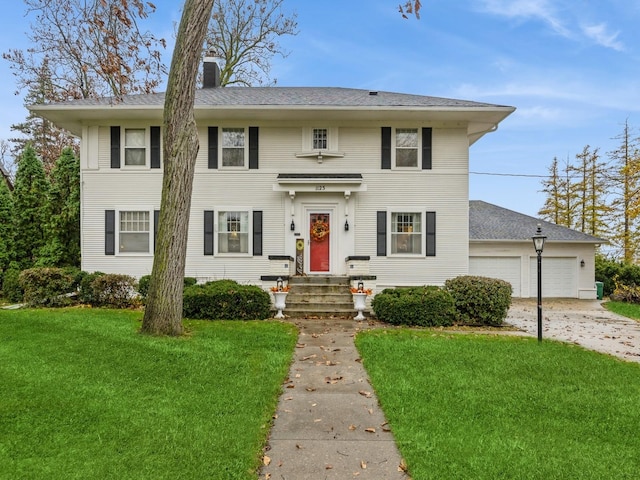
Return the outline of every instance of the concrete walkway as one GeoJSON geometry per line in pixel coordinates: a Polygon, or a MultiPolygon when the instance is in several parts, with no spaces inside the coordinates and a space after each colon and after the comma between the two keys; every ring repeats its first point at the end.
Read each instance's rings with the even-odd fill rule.
{"type": "Polygon", "coordinates": [[[354,337],[358,330],[373,328],[374,324],[346,319],[311,320],[291,319],[299,327],[300,333],[293,363],[278,406],[265,457],[260,479],[281,480],[330,479],[408,479],[401,466],[403,462],[354,345],[354,337]]]}

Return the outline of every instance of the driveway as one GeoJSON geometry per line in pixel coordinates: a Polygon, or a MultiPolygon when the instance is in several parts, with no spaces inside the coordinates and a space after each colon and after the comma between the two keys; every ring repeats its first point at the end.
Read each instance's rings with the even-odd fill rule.
{"type": "MultiPolygon", "coordinates": [[[[626,360],[640,363],[640,323],[610,312],[601,305],[602,301],[596,300],[554,299],[544,299],[542,303],[542,313],[543,339],[550,338],[577,344],[589,349],[616,356],[626,360]]],[[[505,322],[514,326],[530,335],[537,336],[537,299],[513,299],[512,303],[505,322]]]]}

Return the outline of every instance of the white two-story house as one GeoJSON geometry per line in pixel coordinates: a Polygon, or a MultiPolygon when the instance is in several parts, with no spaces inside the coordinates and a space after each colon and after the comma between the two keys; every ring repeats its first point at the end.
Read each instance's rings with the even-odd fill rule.
{"type": "MultiPolygon", "coordinates": [[[[185,274],[201,281],[226,278],[265,286],[279,276],[310,275],[361,276],[378,289],[394,286],[442,284],[446,279],[469,273],[469,148],[514,111],[513,107],[444,98],[345,88],[219,87],[217,65],[205,61],[205,85],[196,92],[195,110],[200,146],[195,172],[185,274]]],[[[32,110],[81,138],[81,176],[82,270],[129,274],[138,277],[151,273],[163,175],[162,128],[164,93],[126,96],[122,99],[79,100],[60,104],[32,106],[32,110]]]]}

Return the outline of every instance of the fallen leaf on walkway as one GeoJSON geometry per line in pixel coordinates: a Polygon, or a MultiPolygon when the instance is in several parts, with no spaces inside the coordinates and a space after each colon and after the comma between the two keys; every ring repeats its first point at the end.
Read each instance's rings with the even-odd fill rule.
{"type": "Polygon", "coordinates": [[[263,463],[266,467],[267,466],[271,463],[271,458],[265,455],[263,458],[263,463]]]}
{"type": "Polygon", "coordinates": [[[290,384],[285,388],[291,389],[295,388],[295,385],[291,384],[290,384]]]}
{"type": "Polygon", "coordinates": [[[367,466],[366,462],[362,460],[361,463],[361,467],[362,469],[366,469],[367,467],[367,466]]]}
{"type": "Polygon", "coordinates": [[[401,472],[407,472],[407,468],[406,461],[403,459],[401,459],[401,462],[399,466],[398,467],[398,471],[401,472]]]}
{"type": "Polygon", "coordinates": [[[325,467],[326,470],[329,470],[333,468],[333,466],[329,464],[328,463],[325,467]]]}
{"type": "Polygon", "coordinates": [[[372,395],[372,393],[368,391],[360,390],[359,393],[361,395],[367,397],[365,398],[370,398],[372,395]]]}
{"type": "Polygon", "coordinates": [[[301,374],[297,374],[296,373],[295,378],[301,378],[301,374]]]}
{"type": "Polygon", "coordinates": [[[302,357],[302,361],[305,361],[311,359],[316,358],[316,354],[312,354],[312,355],[302,357]]]}
{"type": "Polygon", "coordinates": [[[348,428],[349,430],[353,431],[357,429],[356,425],[352,424],[350,424],[348,428]]]}
{"type": "Polygon", "coordinates": [[[341,380],[344,378],[342,376],[336,377],[331,377],[327,376],[326,378],[325,376],[325,382],[329,384],[336,384],[341,380]]]}
{"type": "Polygon", "coordinates": [[[270,473],[266,473],[264,478],[266,479],[264,480],[269,480],[271,479],[271,475],[270,473]]]}
{"type": "Polygon", "coordinates": [[[306,344],[301,343],[297,343],[296,346],[296,348],[302,348],[306,347],[306,344]]]}
{"type": "Polygon", "coordinates": [[[322,421],[321,417],[320,419],[314,419],[314,423],[317,423],[322,421]]]}
{"type": "Polygon", "coordinates": [[[299,445],[301,444],[296,444],[296,448],[299,449],[303,449],[303,446],[299,445]]]}
{"type": "Polygon", "coordinates": [[[338,364],[332,361],[327,361],[325,362],[326,366],[335,366],[338,364]]]}
{"type": "Polygon", "coordinates": [[[308,387],[307,386],[306,391],[311,392],[316,391],[316,388],[312,387],[308,387]]]}
{"type": "Polygon", "coordinates": [[[376,429],[372,427],[368,427],[370,428],[365,428],[364,431],[370,433],[375,433],[376,431],[376,429]]]}

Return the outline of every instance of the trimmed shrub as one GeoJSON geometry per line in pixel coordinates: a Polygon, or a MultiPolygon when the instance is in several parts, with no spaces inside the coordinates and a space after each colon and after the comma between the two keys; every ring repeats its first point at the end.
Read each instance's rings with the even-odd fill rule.
{"type": "Polygon", "coordinates": [[[396,325],[423,326],[449,326],[454,323],[456,316],[454,300],[450,293],[436,286],[428,286],[424,287],[418,287],[386,289],[376,295],[372,301],[372,307],[378,319],[385,322],[396,325]]]}
{"type": "Polygon", "coordinates": [[[151,276],[152,275],[143,275],[138,281],[138,292],[143,299],[146,299],[148,293],[151,276]]]}
{"type": "Polygon", "coordinates": [[[80,273],[80,277],[78,289],[78,301],[83,304],[95,305],[97,301],[95,297],[94,292],[92,285],[95,279],[106,274],[102,272],[94,272],[90,273],[83,271],[80,273]]]}
{"type": "Polygon", "coordinates": [[[73,286],[74,280],[73,276],[67,273],[60,268],[35,267],[21,272],[19,276],[19,283],[24,292],[24,301],[33,307],[57,307],[70,305],[72,301],[71,297],[64,295],[75,291],[73,286]]]}
{"type": "MultiPolygon", "coordinates": [[[[139,279],[138,284],[138,292],[143,300],[147,298],[149,289],[149,285],[151,277],[151,275],[144,275],[139,279]]],[[[184,288],[197,284],[197,279],[193,277],[184,277],[184,288]]]]}
{"type": "Polygon", "coordinates": [[[19,269],[14,262],[3,274],[2,293],[4,298],[10,302],[15,303],[22,302],[24,293],[19,282],[20,269],[19,269]]]}
{"type": "Polygon", "coordinates": [[[185,288],[183,302],[183,314],[184,318],[217,320],[222,319],[239,320],[265,319],[271,317],[271,300],[269,294],[260,287],[248,285],[241,285],[231,280],[220,280],[198,285],[192,285],[185,288]]]}
{"type": "Polygon", "coordinates": [[[510,283],[503,280],[477,276],[460,276],[445,281],[445,288],[453,296],[459,320],[464,324],[473,325],[501,325],[506,317],[511,303],[512,288],[510,283]]]}
{"type": "Polygon", "coordinates": [[[93,300],[91,304],[95,306],[115,308],[127,308],[139,305],[138,298],[136,294],[137,283],[135,278],[127,275],[115,274],[104,274],[96,277],[90,284],[93,300]]]}

